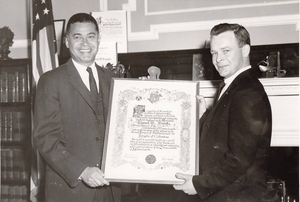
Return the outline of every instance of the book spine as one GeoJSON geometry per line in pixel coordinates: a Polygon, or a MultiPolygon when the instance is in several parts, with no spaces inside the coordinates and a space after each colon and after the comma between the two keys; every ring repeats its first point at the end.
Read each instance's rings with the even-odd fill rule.
{"type": "Polygon", "coordinates": [[[7,172],[7,180],[12,180],[13,178],[13,151],[11,149],[7,149],[6,151],[7,167],[6,166],[7,172]]]}
{"type": "Polygon", "coordinates": [[[22,186],[16,186],[15,189],[15,202],[22,202],[22,186]]]}
{"type": "Polygon", "coordinates": [[[15,194],[16,196],[15,190],[16,186],[9,186],[8,191],[8,202],[14,202],[15,200],[15,194]]]}
{"type": "Polygon", "coordinates": [[[15,74],[13,74],[11,75],[12,79],[12,102],[16,102],[16,85],[15,74]]]}
{"type": "Polygon", "coordinates": [[[20,179],[24,181],[28,180],[28,172],[26,168],[26,162],[27,160],[26,155],[23,151],[22,153],[21,151],[20,155],[19,159],[20,157],[19,163],[20,161],[19,165],[20,167],[19,166],[20,170],[19,168],[20,172],[20,179]]]}
{"type": "Polygon", "coordinates": [[[19,102],[19,84],[20,86],[19,81],[19,72],[16,71],[15,74],[15,101],[18,102],[19,102]]]}
{"type": "Polygon", "coordinates": [[[26,113],[22,112],[14,112],[13,115],[13,141],[20,142],[24,141],[26,132],[28,127],[26,123],[27,121],[26,117],[26,113]]]}
{"type": "Polygon", "coordinates": [[[27,192],[28,194],[27,190],[27,187],[25,186],[23,186],[21,187],[22,191],[22,202],[27,202],[27,197],[28,199],[27,192]]]}
{"type": "Polygon", "coordinates": [[[22,151],[19,149],[13,149],[13,172],[14,180],[20,180],[20,163],[22,151]]]}
{"type": "Polygon", "coordinates": [[[6,157],[6,149],[1,149],[1,178],[2,180],[6,180],[7,178],[7,174],[6,176],[7,172],[6,171],[7,167],[6,162],[7,162],[6,157]]]}
{"type": "Polygon", "coordinates": [[[3,86],[2,86],[3,88],[2,89],[1,102],[8,102],[8,76],[7,72],[3,72],[2,75],[2,80],[3,86]]]}
{"type": "Polygon", "coordinates": [[[8,133],[7,140],[8,142],[12,142],[13,140],[13,123],[12,112],[8,112],[7,115],[8,113],[8,133]]]}
{"type": "Polygon", "coordinates": [[[20,112],[12,112],[12,117],[13,121],[12,125],[13,129],[13,142],[18,142],[22,141],[20,139],[19,123],[18,116],[17,114],[20,112]]]}
{"type": "Polygon", "coordinates": [[[0,144],[2,140],[3,142],[3,138],[2,136],[3,134],[2,133],[3,129],[3,125],[2,121],[3,123],[2,114],[4,113],[0,112],[0,144]]]}
{"type": "Polygon", "coordinates": [[[7,185],[1,185],[1,202],[8,202],[9,193],[8,189],[9,191],[9,186],[7,185]]]}
{"type": "Polygon", "coordinates": [[[4,87],[3,78],[3,74],[0,74],[0,102],[3,102],[3,91],[4,87]]]}
{"type": "Polygon", "coordinates": [[[27,85],[26,80],[26,75],[25,73],[21,73],[20,76],[20,100],[21,102],[25,102],[26,100],[26,89],[27,85]]]}
{"type": "Polygon", "coordinates": [[[8,102],[15,102],[15,82],[14,75],[12,74],[8,74],[8,102]]]}
{"type": "Polygon", "coordinates": [[[4,118],[3,116],[4,122],[3,127],[4,125],[3,133],[3,137],[2,141],[5,142],[7,142],[8,136],[8,114],[9,113],[5,112],[3,114],[4,118]]]}

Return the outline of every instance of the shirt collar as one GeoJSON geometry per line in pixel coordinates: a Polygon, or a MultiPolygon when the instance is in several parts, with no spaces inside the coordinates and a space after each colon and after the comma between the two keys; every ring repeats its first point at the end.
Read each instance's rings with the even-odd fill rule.
{"type": "MultiPolygon", "coordinates": [[[[76,68],[78,72],[83,73],[83,72],[86,73],[87,66],[82,65],[78,63],[74,60],[72,58],[73,63],[76,68]]],[[[88,67],[91,67],[92,71],[95,72],[96,72],[97,68],[96,70],[95,62],[94,62],[88,67]]]]}
{"type": "MultiPolygon", "coordinates": [[[[87,67],[78,63],[72,59],[73,63],[79,74],[83,82],[87,88],[88,89],[90,90],[89,78],[89,74],[87,70],[87,67]]],[[[88,67],[91,67],[94,77],[95,80],[98,87],[99,85],[99,80],[97,68],[95,64],[95,62],[88,67]]],[[[99,88],[97,87],[98,89],[99,92],[99,88]]]]}
{"type": "Polygon", "coordinates": [[[224,78],[224,82],[226,86],[227,85],[231,83],[232,83],[232,82],[238,75],[247,70],[251,68],[250,64],[249,66],[242,67],[241,69],[240,69],[234,74],[228,78],[224,78]]]}

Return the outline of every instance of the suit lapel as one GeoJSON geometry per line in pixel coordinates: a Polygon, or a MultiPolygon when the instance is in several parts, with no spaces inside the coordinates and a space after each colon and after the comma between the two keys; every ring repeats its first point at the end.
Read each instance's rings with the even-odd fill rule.
{"type": "Polygon", "coordinates": [[[225,97],[236,87],[238,87],[240,82],[243,81],[244,78],[248,76],[252,73],[252,69],[248,69],[237,76],[226,90],[222,95],[219,100],[217,100],[214,106],[217,107],[219,104],[224,98],[225,97]]]}
{"type": "MultiPolygon", "coordinates": [[[[219,105],[224,104],[222,105],[227,104],[227,102],[226,98],[230,93],[234,93],[239,86],[241,81],[242,81],[248,76],[253,73],[251,69],[249,69],[237,76],[226,90],[220,98],[220,99],[215,102],[211,110],[206,119],[202,125],[203,129],[201,129],[201,137],[200,142],[203,142],[204,138],[205,139],[207,132],[205,127],[209,126],[208,128],[210,127],[211,123],[214,118],[214,116],[219,105]]],[[[218,96],[217,94],[216,96],[218,96]]],[[[215,99],[217,99],[216,97],[215,99]]]]}
{"type": "Polygon", "coordinates": [[[96,111],[92,103],[89,90],[87,89],[80,76],[73,63],[71,59],[67,62],[67,69],[69,81],[79,93],[82,97],[93,110],[96,111]]]}

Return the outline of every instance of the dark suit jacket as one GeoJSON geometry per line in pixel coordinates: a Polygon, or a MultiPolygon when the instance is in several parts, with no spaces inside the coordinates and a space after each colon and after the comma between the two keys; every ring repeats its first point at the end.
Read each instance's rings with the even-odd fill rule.
{"type": "Polygon", "coordinates": [[[237,76],[219,100],[211,110],[204,113],[200,120],[200,144],[199,148],[200,152],[200,175],[193,176],[193,183],[196,190],[201,199],[207,199],[214,202],[219,201],[246,201],[259,201],[264,196],[261,196],[266,187],[266,174],[271,135],[271,108],[268,98],[262,85],[256,77],[252,69],[250,69],[237,76]],[[257,199],[251,198],[253,194],[257,199]]]}
{"type": "MultiPolygon", "coordinates": [[[[46,201],[55,201],[59,202],[68,201],[108,201],[120,201],[120,190],[112,185],[96,188],[90,188],[85,183],[77,179],[87,166],[92,167],[101,163],[102,158],[104,134],[105,128],[105,123],[97,123],[99,122],[95,108],[92,104],[89,91],[84,84],[71,59],[67,63],[51,71],[44,73],[40,78],[37,89],[35,104],[34,127],[34,143],[40,153],[46,162],[45,179],[45,193],[46,201]]],[[[110,71],[102,68],[96,65],[98,70],[99,76],[100,87],[103,98],[102,100],[104,116],[106,117],[108,108],[111,79],[113,75],[110,71]]]]}

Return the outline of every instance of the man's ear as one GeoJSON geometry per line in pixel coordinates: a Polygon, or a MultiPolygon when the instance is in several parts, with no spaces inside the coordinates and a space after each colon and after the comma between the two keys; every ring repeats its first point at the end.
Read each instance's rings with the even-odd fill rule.
{"type": "Polygon", "coordinates": [[[249,44],[245,44],[242,49],[243,53],[243,57],[248,57],[250,53],[250,45],[249,44]]]}
{"type": "Polygon", "coordinates": [[[65,44],[68,49],[69,47],[69,42],[68,37],[65,37],[65,44]]]}

